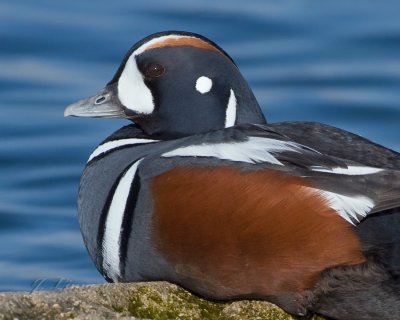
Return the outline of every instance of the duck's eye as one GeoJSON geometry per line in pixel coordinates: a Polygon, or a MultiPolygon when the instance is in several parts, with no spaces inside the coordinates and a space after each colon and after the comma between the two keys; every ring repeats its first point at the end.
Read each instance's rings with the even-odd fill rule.
{"type": "Polygon", "coordinates": [[[159,77],[165,73],[165,69],[162,65],[158,64],[151,64],[146,67],[144,74],[146,77],[153,78],[159,77]]]}

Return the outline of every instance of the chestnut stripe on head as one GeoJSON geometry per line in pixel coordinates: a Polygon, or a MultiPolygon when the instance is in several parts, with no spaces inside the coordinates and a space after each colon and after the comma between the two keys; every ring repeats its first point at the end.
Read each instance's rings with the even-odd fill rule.
{"type": "Polygon", "coordinates": [[[210,50],[220,54],[226,57],[226,55],[217,48],[211,44],[201,39],[194,37],[178,35],[168,35],[155,38],[147,42],[134,51],[133,55],[135,56],[139,55],[148,50],[153,49],[166,47],[179,46],[189,46],[202,49],[210,50]]]}

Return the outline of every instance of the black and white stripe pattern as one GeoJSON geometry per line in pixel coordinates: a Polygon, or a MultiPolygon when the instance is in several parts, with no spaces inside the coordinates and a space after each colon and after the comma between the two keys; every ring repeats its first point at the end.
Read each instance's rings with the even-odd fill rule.
{"type": "MultiPolygon", "coordinates": [[[[286,170],[285,166],[290,168],[299,156],[303,159],[309,157],[311,165],[303,170],[319,175],[347,176],[372,175],[385,170],[382,169],[359,165],[352,165],[340,167],[327,166],[323,155],[317,151],[297,143],[290,141],[275,139],[270,137],[248,136],[247,140],[240,141],[234,140],[222,142],[206,142],[199,144],[192,144],[174,147],[163,152],[158,147],[154,149],[159,151],[159,159],[177,157],[187,158],[181,163],[191,163],[190,157],[194,159],[204,157],[243,163],[250,166],[261,163],[271,165],[271,169],[286,170]],[[288,156],[292,157],[293,163],[284,161],[288,156]]],[[[99,225],[98,240],[98,245],[101,249],[101,267],[105,276],[114,282],[124,278],[124,271],[132,225],[134,217],[133,213],[137,203],[141,184],[138,172],[139,165],[147,154],[143,154],[140,159],[129,165],[120,175],[109,192],[108,199],[105,203],[99,225]]],[[[307,187],[312,192],[326,199],[328,205],[350,224],[356,225],[372,211],[375,205],[375,201],[366,195],[354,193],[350,195],[332,191],[328,188],[323,190],[315,187],[307,187]]],[[[125,147],[131,147],[158,142],[157,140],[137,138],[129,138],[110,141],[99,146],[90,157],[89,161],[93,161],[113,151],[125,147]]]]}
{"type": "Polygon", "coordinates": [[[142,144],[154,143],[160,141],[158,140],[151,139],[135,138],[128,138],[126,139],[120,139],[109,141],[99,145],[92,153],[89,157],[87,163],[91,162],[92,160],[97,159],[100,157],[104,156],[110,152],[124,148],[141,145],[142,144]]]}
{"type": "Polygon", "coordinates": [[[114,282],[118,282],[122,275],[124,269],[123,267],[127,252],[127,244],[130,232],[130,228],[132,224],[133,214],[139,192],[140,186],[138,171],[138,167],[143,157],[128,167],[117,181],[114,186],[110,191],[108,200],[105,205],[103,212],[103,218],[100,222],[98,236],[99,234],[98,242],[102,249],[102,267],[104,275],[114,282]]]}
{"type": "MultiPolygon", "coordinates": [[[[248,141],[236,142],[206,143],[181,147],[162,154],[162,157],[208,157],[237,162],[242,162],[251,164],[262,163],[268,163],[272,165],[286,166],[279,158],[279,154],[285,152],[304,153],[304,158],[307,154],[321,155],[319,152],[297,143],[290,141],[277,140],[272,138],[256,137],[249,136],[248,141]]],[[[351,224],[355,225],[368,215],[375,206],[374,200],[364,195],[356,195],[349,196],[334,192],[312,188],[312,191],[325,198],[330,207],[336,211],[340,216],[351,224]]],[[[339,174],[352,176],[373,174],[383,171],[383,169],[364,166],[354,166],[341,167],[333,167],[329,168],[325,167],[313,166],[309,167],[310,172],[320,172],[337,175],[339,174]]]]}
{"type": "Polygon", "coordinates": [[[283,166],[283,163],[278,160],[273,154],[273,152],[286,151],[301,152],[301,145],[295,143],[273,139],[260,137],[249,137],[247,141],[235,142],[224,142],[186,146],[178,148],[162,154],[162,157],[173,157],[177,156],[182,157],[211,157],[238,162],[255,163],[267,162],[271,164],[283,166]]]}

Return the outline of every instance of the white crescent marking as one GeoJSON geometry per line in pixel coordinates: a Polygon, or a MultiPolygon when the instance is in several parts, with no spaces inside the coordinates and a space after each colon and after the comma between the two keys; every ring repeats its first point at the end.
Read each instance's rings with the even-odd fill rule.
{"type": "Polygon", "coordinates": [[[103,264],[103,268],[110,279],[111,278],[114,282],[118,282],[121,270],[120,269],[120,237],[122,229],[122,225],[123,217],[132,182],[135,176],[138,166],[143,159],[143,158],[134,163],[122,177],[119,182],[112,199],[108,212],[105,225],[104,236],[102,244],[103,264]]]}
{"type": "Polygon", "coordinates": [[[92,153],[89,158],[87,162],[89,162],[96,157],[102,154],[112,150],[119,147],[127,145],[133,145],[138,144],[149,143],[158,142],[159,140],[144,139],[136,138],[129,138],[127,139],[121,139],[107,142],[103,144],[98,146],[92,153]]]}
{"type": "Polygon", "coordinates": [[[226,111],[225,128],[229,127],[234,126],[236,120],[236,116],[237,102],[234,92],[231,88],[230,91],[230,95],[226,111]]]}
{"type": "Polygon", "coordinates": [[[143,76],[138,69],[135,57],[131,55],[127,61],[118,81],[118,97],[121,103],[127,108],[137,113],[142,114],[151,114],[155,109],[153,98],[151,91],[144,82],[143,76]]]}

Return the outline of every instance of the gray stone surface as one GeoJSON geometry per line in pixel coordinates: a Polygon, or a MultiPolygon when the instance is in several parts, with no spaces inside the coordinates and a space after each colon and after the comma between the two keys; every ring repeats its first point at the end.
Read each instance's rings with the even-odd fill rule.
{"type": "MultiPolygon", "coordinates": [[[[153,282],[149,283],[119,284],[111,284],[69,287],[62,290],[50,291],[38,291],[31,293],[20,292],[10,293],[0,293],[0,319],[22,320],[27,319],[143,319],[207,319],[250,320],[262,319],[287,320],[296,318],[289,315],[274,305],[264,301],[239,301],[228,303],[217,303],[204,300],[194,296],[176,285],[164,282],[153,282]]],[[[314,317],[315,320],[323,318],[314,317]]]]}

